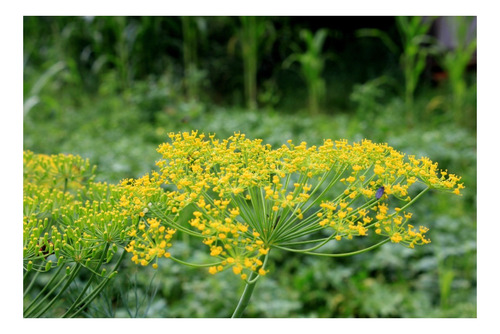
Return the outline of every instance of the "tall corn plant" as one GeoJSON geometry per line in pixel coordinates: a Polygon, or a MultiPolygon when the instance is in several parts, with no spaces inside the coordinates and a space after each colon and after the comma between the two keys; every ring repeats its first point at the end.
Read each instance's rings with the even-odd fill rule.
{"type": "Polygon", "coordinates": [[[415,92],[422,74],[425,68],[427,56],[433,51],[434,43],[430,36],[427,35],[435,18],[426,18],[419,16],[407,17],[409,16],[397,16],[395,19],[397,29],[399,33],[401,41],[401,48],[396,44],[386,32],[376,29],[361,29],[356,33],[360,37],[377,37],[393,52],[400,55],[400,62],[403,72],[405,84],[405,92],[406,118],[408,124],[412,124],[415,120],[414,99],[415,92]]]}
{"type": "Polygon", "coordinates": [[[447,17],[446,19],[454,33],[455,48],[444,53],[440,63],[449,76],[449,82],[452,93],[453,116],[460,122],[470,119],[472,117],[467,117],[465,108],[465,100],[467,93],[467,83],[465,75],[465,71],[475,52],[477,44],[477,39],[475,35],[475,30],[468,31],[475,17],[447,17]]]}
{"type": "Polygon", "coordinates": [[[116,39],[114,53],[109,55],[111,62],[117,67],[120,78],[122,82],[122,88],[128,88],[133,80],[134,78],[134,67],[132,63],[132,57],[133,49],[139,29],[139,26],[134,22],[124,17],[116,17],[112,18],[105,18],[109,21],[107,23],[112,30],[116,39]]]}
{"type": "Polygon", "coordinates": [[[411,124],[415,120],[414,99],[415,91],[420,78],[426,64],[426,60],[429,53],[429,48],[425,46],[431,42],[427,34],[432,25],[433,19],[424,20],[423,17],[417,16],[412,17],[398,16],[396,19],[397,26],[403,43],[403,53],[401,56],[401,63],[404,71],[405,81],[405,98],[407,110],[407,121],[411,124]]]}
{"type": "Polygon", "coordinates": [[[325,100],[326,90],[325,80],[322,78],[322,74],[327,56],[324,55],[322,49],[328,33],[327,29],[320,29],[313,35],[311,31],[303,29],[300,33],[300,37],[306,43],[306,48],[303,52],[295,46],[295,52],[288,57],[283,63],[283,67],[286,68],[290,67],[293,62],[298,62],[300,66],[300,72],[306,84],[308,93],[308,109],[311,114],[318,114],[320,111],[325,100]]]}
{"type": "Polygon", "coordinates": [[[244,16],[239,18],[241,24],[238,33],[238,37],[241,45],[244,71],[244,87],[246,103],[248,108],[253,109],[257,108],[257,72],[259,52],[263,42],[268,42],[270,46],[274,40],[274,36],[270,22],[264,18],[251,16],[244,16]]]}
{"type": "Polygon", "coordinates": [[[203,18],[200,17],[184,16],[182,18],[181,16],[183,36],[183,50],[184,72],[186,93],[188,100],[197,100],[199,96],[201,73],[198,67],[198,44],[200,32],[202,33],[206,28],[203,18]]]}
{"type": "Polygon", "coordinates": [[[56,36],[55,42],[58,53],[64,57],[64,61],[72,74],[71,77],[80,81],[93,88],[98,86],[102,81],[102,76],[109,67],[114,68],[117,74],[117,88],[128,89],[135,78],[136,66],[133,54],[137,38],[141,33],[141,25],[131,18],[120,16],[90,16],[88,17],[77,17],[67,22],[61,21],[64,25],[55,32],[56,36]]]}

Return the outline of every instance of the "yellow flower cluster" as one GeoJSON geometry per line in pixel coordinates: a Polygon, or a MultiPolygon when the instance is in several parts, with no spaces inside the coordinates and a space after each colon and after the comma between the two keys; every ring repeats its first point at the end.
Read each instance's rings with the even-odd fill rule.
{"type": "Polygon", "coordinates": [[[195,204],[200,211],[193,211],[194,218],[189,221],[190,225],[197,230],[204,236],[203,243],[207,245],[210,249],[210,255],[219,258],[223,259],[218,266],[212,266],[209,271],[213,274],[224,269],[229,266],[231,266],[235,274],[240,275],[244,280],[248,275],[241,271],[245,268],[255,271],[263,264],[259,257],[266,254],[269,250],[259,238],[259,234],[257,231],[250,234],[248,224],[241,222],[236,219],[240,214],[239,207],[227,207],[231,204],[229,200],[214,200],[214,204],[209,204],[205,202],[204,198],[200,198],[195,204]]]}
{"type": "Polygon", "coordinates": [[[23,151],[23,181],[25,185],[31,183],[39,185],[45,185],[48,187],[63,190],[81,189],[89,182],[95,178],[95,166],[90,166],[89,161],[84,159],[79,156],[62,154],[54,155],[36,154],[30,151],[23,151]]]}
{"type": "Polygon", "coordinates": [[[120,185],[123,190],[122,195],[119,200],[119,204],[125,212],[131,216],[135,216],[144,217],[148,210],[148,204],[152,201],[159,201],[159,197],[163,195],[164,191],[160,188],[160,184],[153,179],[148,174],[138,179],[127,179],[122,181],[120,185]]]}
{"type": "MultiPolygon", "coordinates": [[[[125,249],[133,254],[132,259],[133,262],[146,266],[154,260],[163,257],[169,258],[171,254],[165,251],[171,246],[170,241],[176,230],[160,226],[160,221],[154,218],[146,219],[146,222],[142,221],[138,225],[137,229],[133,229],[128,233],[133,239],[125,249]]],[[[154,269],[158,267],[156,261],[153,265],[154,269]]]]}
{"type": "Polygon", "coordinates": [[[77,156],[67,155],[38,155],[31,152],[24,152],[23,218],[24,263],[27,270],[48,270],[55,267],[75,262],[87,266],[100,262],[109,262],[120,246],[127,243],[127,233],[133,223],[127,214],[117,205],[123,189],[113,185],[93,182],[93,170],[88,161],[77,156]]]}
{"type": "MultiPolygon", "coordinates": [[[[159,146],[158,151],[163,157],[157,163],[159,170],[138,180],[129,180],[124,184],[135,197],[122,198],[122,205],[141,215],[142,219],[153,218],[172,228],[201,238],[210,250],[210,255],[220,259],[220,264],[209,267],[209,272],[215,273],[230,267],[245,280],[251,270],[262,275],[266,273],[262,260],[272,248],[292,245],[312,233],[324,229],[331,231],[331,239],[338,240],[367,235],[370,229],[396,243],[412,247],[430,242],[423,234],[428,230],[422,226],[418,231],[406,222],[412,215],[404,210],[421,196],[411,186],[419,182],[420,188],[444,190],[458,194],[463,187],[459,177],[437,169],[437,165],[426,158],[417,159],[413,156],[408,157],[385,144],[376,144],[367,140],[351,144],[344,140],[325,140],[322,146],[309,146],[304,142],[296,145],[291,141],[275,149],[258,139],[251,140],[239,132],[223,140],[195,132],[170,133],[170,141],[159,146]]],[[[157,233],[154,227],[151,233],[146,230],[133,246],[141,242],[143,254],[155,253],[157,243],[145,242],[157,233]]],[[[149,262],[151,258],[136,256],[136,260],[149,262]]]]}
{"type": "Polygon", "coordinates": [[[385,144],[377,144],[367,140],[350,144],[345,140],[325,140],[321,146],[309,146],[304,141],[297,145],[290,141],[276,149],[258,139],[251,140],[239,132],[224,140],[194,132],[169,134],[170,141],[159,146],[158,151],[162,157],[157,163],[158,170],[137,179],[126,179],[117,186],[93,182],[93,169],[85,159],[69,155],[38,155],[26,151],[24,155],[24,258],[26,269],[49,270],[56,263],[76,262],[88,265],[103,259],[109,261],[120,246],[132,254],[132,262],[158,267],[158,259],[166,257],[178,261],[169,251],[177,232],[185,233],[199,239],[218,262],[208,265],[208,271],[213,274],[229,268],[245,281],[251,274],[266,275],[265,266],[269,252],[274,248],[311,254],[326,242],[368,235],[371,231],[391,241],[411,248],[428,243],[426,227],[416,228],[408,223],[411,213],[406,209],[430,188],[458,194],[463,187],[459,177],[438,169],[437,165],[426,158],[408,157],[385,144]],[[304,248],[311,235],[321,230],[327,231],[330,236],[310,241],[317,246],[304,248]]]}
{"type": "Polygon", "coordinates": [[[451,190],[455,194],[460,195],[460,190],[464,188],[464,184],[459,183],[460,177],[442,170],[438,170],[438,164],[433,162],[429,159],[425,157],[417,159],[413,156],[408,156],[412,167],[411,171],[415,177],[421,180],[431,188],[443,190],[451,190]],[[438,172],[441,175],[438,178],[438,172]]]}

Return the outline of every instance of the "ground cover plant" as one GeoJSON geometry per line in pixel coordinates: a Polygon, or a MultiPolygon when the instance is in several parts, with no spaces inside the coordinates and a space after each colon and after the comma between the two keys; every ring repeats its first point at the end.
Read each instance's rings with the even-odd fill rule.
{"type": "MultiPolygon", "coordinates": [[[[251,59],[244,60],[238,50],[244,21],[230,18],[26,18],[25,23],[25,115],[24,119],[25,175],[25,317],[231,317],[242,295],[242,307],[251,289],[255,287],[248,306],[234,314],[247,317],[475,317],[475,197],[476,181],[475,120],[465,115],[475,115],[475,76],[461,67],[446,81],[435,82],[429,68],[423,71],[412,95],[413,125],[407,126],[405,79],[398,56],[377,40],[359,36],[358,29],[381,28],[398,44],[397,20],[389,24],[375,20],[350,26],[340,17],[330,26],[323,20],[261,18],[266,29],[257,48],[257,81],[245,82],[251,59]],[[410,176],[391,181],[389,167],[379,175],[365,155],[365,168],[355,174],[350,148],[364,150],[383,150],[394,159],[400,151],[410,165],[426,157],[439,163],[439,168],[460,175],[458,196],[440,191],[426,191],[410,209],[401,192],[406,190],[413,201],[431,179],[407,184],[410,176]],[[324,66],[321,74],[326,90],[317,112],[311,109],[300,62],[283,64],[297,49],[287,49],[286,45],[304,45],[299,32],[308,29],[312,38],[322,28],[328,29],[319,58],[324,66]],[[400,237],[421,233],[420,225],[431,228],[420,240],[433,240],[423,247],[408,248],[395,245],[398,216],[394,208],[402,208],[400,237]],[[330,160],[330,174],[324,174],[320,149],[327,150],[331,142],[335,151],[345,149],[346,169],[333,184],[339,165],[330,160]],[[387,203],[391,232],[375,218],[387,203]],[[255,190],[237,176],[252,168],[262,173],[252,173],[255,190]],[[305,253],[348,254],[365,249],[369,251],[346,257],[313,256],[305,253]],[[453,75],[466,84],[467,90],[453,88],[453,75]],[[292,164],[310,167],[308,172],[293,171],[292,164]],[[358,51],[365,48],[379,51],[378,56],[358,51]],[[150,36],[157,36],[157,45],[147,45],[150,36]],[[254,158],[242,163],[243,151],[254,158]],[[347,202],[345,218],[339,208],[347,202]],[[154,200],[164,204],[159,213],[154,200]],[[183,193],[190,201],[181,205],[183,193]],[[222,144],[239,149],[224,150],[222,144]],[[333,50],[333,59],[323,56],[333,50]],[[169,51],[158,52],[158,44],[169,51]],[[293,158],[289,166],[282,161],[293,158]],[[219,227],[209,225],[221,220],[219,227]],[[205,180],[206,185],[192,186],[205,180]]],[[[462,58],[470,57],[468,49],[462,58]]]]}

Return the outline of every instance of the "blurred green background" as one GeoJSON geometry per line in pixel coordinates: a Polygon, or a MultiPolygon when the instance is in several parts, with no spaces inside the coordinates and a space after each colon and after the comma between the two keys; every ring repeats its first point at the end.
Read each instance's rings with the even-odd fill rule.
{"type": "MultiPolygon", "coordinates": [[[[414,207],[414,225],[428,225],[431,244],[412,251],[389,243],[374,251],[347,258],[328,259],[273,252],[271,274],[259,282],[245,315],[249,317],[476,317],[476,37],[474,17],[54,17],[26,17],[24,24],[24,149],[46,154],[65,153],[79,154],[98,166],[98,180],[113,182],[129,177],[138,177],[154,168],[157,146],[166,140],[169,132],[196,130],[215,133],[222,139],[236,131],[278,146],[288,139],[318,144],[325,138],[384,142],[405,153],[428,157],[442,168],[462,176],[466,187],[461,197],[435,193],[427,194],[414,207]]],[[[84,316],[97,317],[226,317],[231,315],[244,285],[230,271],[213,276],[202,270],[191,269],[166,260],[156,271],[126,263],[116,281],[84,316]]],[[[193,261],[208,261],[205,249],[184,240],[173,251],[193,261]]],[[[368,242],[362,239],[335,246],[335,251],[352,250],[368,242]]]]}

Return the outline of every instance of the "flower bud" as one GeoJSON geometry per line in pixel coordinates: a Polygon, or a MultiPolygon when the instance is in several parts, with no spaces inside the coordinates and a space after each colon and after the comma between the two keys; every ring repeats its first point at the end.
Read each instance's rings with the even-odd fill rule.
{"type": "Polygon", "coordinates": [[[109,249],[107,254],[107,258],[106,261],[109,262],[110,262],[113,257],[114,253],[111,249],[109,249]]]}
{"type": "Polygon", "coordinates": [[[49,271],[51,269],[52,265],[52,261],[50,260],[46,263],[45,270],[45,271],[49,271]]]}
{"type": "Polygon", "coordinates": [[[68,249],[72,252],[76,251],[75,250],[70,244],[66,243],[65,242],[64,247],[68,249]]]}

